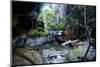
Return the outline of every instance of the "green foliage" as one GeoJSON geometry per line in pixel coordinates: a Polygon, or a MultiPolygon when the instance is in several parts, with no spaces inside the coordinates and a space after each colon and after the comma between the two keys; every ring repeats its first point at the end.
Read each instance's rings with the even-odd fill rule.
{"type": "Polygon", "coordinates": [[[57,28],[63,29],[65,24],[64,23],[63,21],[58,21],[60,22],[56,21],[57,17],[57,15],[54,10],[55,9],[47,9],[43,11],[42,11],[39,16],[41,17],[42,21],[45,21],[43,22],[47,25],[47,29],[54,29],[52,28],[57,29],[59,29],[57,28]]]}
{"type": "Polygon", "coordinates": [[[46,29],[42,29],[38,27],[36,29],[32,29],[29,33],[29,35],[33,36],[40,35],[47,35],[48,34],[48,30],[45,28],[46,29]]]}
{"type": "Polygon", "coordinates": [[[56,28],[63,29],[65,24],[63,23],[65,22],[48,22],[47,24],[48,28],[56,28]]]}
{"type": "Polygon", "coordinates": [[[55,12],[52,10],[46,10],[42,12],[41,12],[39,16],[43,18],[41,19],[44,20],[47,22],[49,22],[47,21],[51,19],[55,16],[55,12]]]}

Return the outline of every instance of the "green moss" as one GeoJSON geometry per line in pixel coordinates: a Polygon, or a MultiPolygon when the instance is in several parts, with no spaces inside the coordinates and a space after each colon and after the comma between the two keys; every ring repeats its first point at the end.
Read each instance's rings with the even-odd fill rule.
{"type": "Polygon", "coordinates": [[[40,56],[39,52],[32,50],[32,48],[28,46],[23,47],[25,48],[19,48],[15,49],[16,56],[17,55],[21,57],[22,57],[27,60],[33,64],[41,64],[42,63],[41,54],[40,56]]]}
{"type": "Polygon", "coordinates": [[[39,27],[35,29],[32,29],[29,33],[29,35],[33,36],[40,35],[47,35],[48,34],[48,30],[45,28],[46,29],[42,29],[39,27]]]}
{"type": "Polygon", "coordinates": [[[84,51],[83,51],[79,48],[74,48],[76,49],[72,50],[73,55],[80,57],[83,57],[84,55],[84,51]]]}

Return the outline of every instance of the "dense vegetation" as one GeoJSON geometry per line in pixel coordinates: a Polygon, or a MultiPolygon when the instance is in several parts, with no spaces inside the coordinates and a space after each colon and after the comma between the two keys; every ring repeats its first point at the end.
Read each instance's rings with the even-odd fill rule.
{"type": "MultiPolygon", "coordinates": [[[[63,62],[86,61],[95,61],[96,59],[95,51],[96,49],[96,6],[80,5],[61,4],[41,3],[35,2],[37,3],[27,2],[18,2],[14,1],[12,4],[12,44],[14,60],[15,61],[14,63],[16,66],[17,62],[17,61],[20,57],[21,60],[23,55],[24,59],[29,60],[26,64],[26,62],[21,63],[27,65],[28,62],[29,66],[30,64],[29,62],[31,62],[31,64],[40,64],[52,63],[51,61],[50,63],[48,62],[43,60],[44,56],[46,52],[44,51],[48,51],[47,54],[51,51],[55,52],[55,54],[58,53],[57,55],[59,55],[59,54],[60,50],[62,54],[64,54],[64,56],[62,55],[60,55],[65,61],[63,62]],[[34,60],[38,59],[39,60],[35,62],[34,60]],[[36,57],[37,55],[39,58],[39,59],[36,57]],[[32,59],[30,58],[35,57],[32,59]],[[68,60],[65,60],[66,59],[68,60]]],[[[58,58],[54,56],[50,56],[49,59],[49,60],[53,57],[57,59],[58,58]]],[[[55,59],[53,62],[55,63],[55,59]]],[[[19,62],[18,64],[20,65],[19,62]]]]}

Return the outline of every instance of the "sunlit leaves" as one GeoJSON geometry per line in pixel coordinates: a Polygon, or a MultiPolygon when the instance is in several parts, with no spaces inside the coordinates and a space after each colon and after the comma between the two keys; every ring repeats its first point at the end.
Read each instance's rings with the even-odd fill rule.
{"type": "Polygon", "coordinates": [[[49,28],[60,29],[64,29],[64,24],[65,26],[64,22],[48,22],[47,25],[49,28]]]}
{"type": "Polygon", "coordinates": [[[48,5],[44,6],[44,7],[39,16],[42,17],[42,21],[44,21],[44,22],[47,26],[48,29],[63,29],[65,24],[64,25],[64,20],[60,20],[61,19],[62,19],[64,18],[59,16],[61,15],[58,15],[53,7],[55,5],[48,5]],[[61,21],[56,20],[58,19],[61,21]]]}
{"type": "Polygon", "coordinates": [[[55,14],[53,10],[44,10],[46,11],[42,11],[40,14],[40,15],[43,19],[41,20],[46,21],[47,21],[51,19],[55,16],[55,14]]]}

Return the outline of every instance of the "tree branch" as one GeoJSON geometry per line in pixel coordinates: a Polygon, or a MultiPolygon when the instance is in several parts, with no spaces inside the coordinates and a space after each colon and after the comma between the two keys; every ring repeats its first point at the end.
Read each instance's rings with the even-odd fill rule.
{"type": "Polygon", "coordinates": [[[85,54],[81,61],[85,61],[85,59],[89,51],[91,44],[91,39],[89,30],[86,23],[87,23],[86,19],[87,21],[86,16],[86,6],[84,6],[84,24],[87,35],[89,41],[89,45],[85,54]]]}

